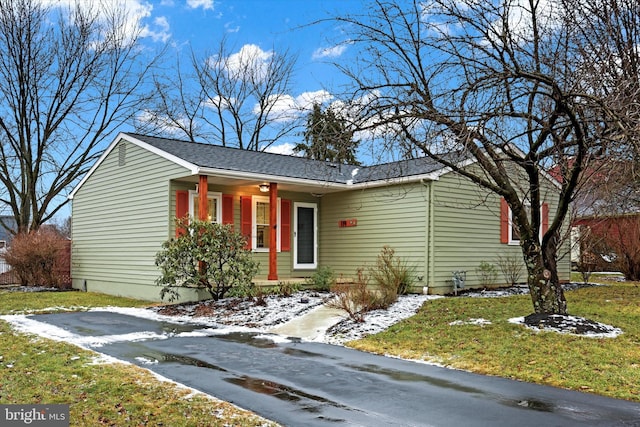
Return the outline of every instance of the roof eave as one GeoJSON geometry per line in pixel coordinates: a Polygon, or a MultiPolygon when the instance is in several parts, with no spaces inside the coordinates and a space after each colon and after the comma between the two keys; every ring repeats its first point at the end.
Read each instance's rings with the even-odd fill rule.
{"type": "Polygon", "coordinates": [[[341,189],[345,189],[349,188],[348,184],[314,179],[289,177],[278,175],[260,173],[246,172],[232,170],[212,168],[196,168],[194,175],[203,175],[242,179],[255,181],[276,182],[284,184],[299,185],[316,186],[324,188],[341,189]]]}
{"type": "Polygon", "coordinates": [[[117,145],[122,140],[129,142],[151,152],[176,164],[182,166],[191,171],[192,174],[197,174],[198,167],[197,166],[178,157],[159,149],[124,132],[120,132],[81,180],[69,194],[67,197],[71,201],[79,190],[117,145]]]}

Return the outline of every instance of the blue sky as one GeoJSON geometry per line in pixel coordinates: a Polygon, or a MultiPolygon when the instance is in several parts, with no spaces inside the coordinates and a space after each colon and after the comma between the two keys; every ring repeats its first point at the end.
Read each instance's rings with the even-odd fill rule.
{"type": "Polygon", "coordinates": [[[199,55],[215,52],[223,36],[236,53],[250,46],[266,53],[273,52],[280,53],[287,51],[298,56],[295,69],[293,93],[287,94],[295,101],[316,97],[324,90],[321,101],[331,101],[331,93],[345,83],[343,77],[330,62],[339,60],[344,55],[348,54],[349,44],[335,45],[349,38],[337,23],[329,21],[314,25],[309,25],[315,21],[325,19],[337,14],[358,13],[364,9],[364,1],[324,0],[159,0],[155,1],[127,0],[127,4],[133,16],[138,16],[145,36],[145,43],[155,44],[168,43],[170,47],[169,57],[181,52],[187,53],[192,49],[199,55]]]}
{"type": "MultiPolygon", "coordinates": [[[[216,52],[224,36],[235,54],[246,48],[258,49],[266,54],[288,51],[297,56],[292,93],[286,94],[300,107],[301,100],[306,100],[309,108],[313,105],[307,101],[318,98],[325,103],[334,100],[333,93],[345,83],[344,78],[331,62],[342,60],[349,52],[348,36],[336,22],[331,20],[314,25],[310,24],[333,16],[365,12],[365,0],[105,0],[109,2],[117,2],[129,13],[131,28],[138,24],[142,29],[142,44],[157,50],[168,43],[169,50],[165,59],[168,72],[174,67],[176,55],[182,53],[188,55],[192,49],[199,57],[216,52]]],[[[300,138],[299,134],[271,147],[269,151],[290,154],[293,146],[300,138]]],[[[76,0],[41,0],[53,6],[72,6],[76,0]]],[[[63,218],[71,213],[68,205],[56,216],[63,218]]],[[[108,144],[115,138],[117,131],[104,142],[108,144]]],[[[123,128],[118,131],[134,131],[133,123],[130,128],[123,128]]],[[[78,0],[88,6],[94,0],[78,0]]]]}

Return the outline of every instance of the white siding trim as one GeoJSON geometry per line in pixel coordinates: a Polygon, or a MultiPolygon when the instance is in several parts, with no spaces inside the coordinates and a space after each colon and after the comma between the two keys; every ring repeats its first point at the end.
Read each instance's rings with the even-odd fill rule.
{"type": "Polygon", "coordinates": [[[98,167],[103,163],[106,158],[117,145],[122,140],[129,142],[170,161],[189,170],[192,174],[196,174],[198,169],[197,166],[180,158],[167,153],[137,139],[125,133],[121,132],[116,137],[112,143],[107,148],[100,157],[82,179],[70,193],[67,198],[72,200],[76,193],[93,174],[98,167]]]}

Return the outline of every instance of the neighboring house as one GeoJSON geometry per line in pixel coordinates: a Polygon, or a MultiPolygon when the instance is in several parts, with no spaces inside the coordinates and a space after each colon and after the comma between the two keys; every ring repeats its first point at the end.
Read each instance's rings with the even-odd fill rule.
{"type": "Polygon", "coordinates": [[[12,284],[16,282],[15,276],[11,273],[11,268],[4,258],[5,254],[13,238],[15,228],[17,228],[15,218],[12,216],[0,216],[0,284],[12,284]]]}
{"type": "Polygon", "coordinates": [[[6,251],[9,246],[14,234],[14,230],[17,228],[15,218],[12,216],[0,216],[0,254],[6,251]]]}
{"type": "MultiPolygon", "coordinates": [[[[640,186],[633,174],[634,165],[630,162],[613,158],[604,157],[591,160],[584,170],[572,205],[573,209],[571,224],[571,260],[573,265],[581,269],[612,269],[611,260],[614,254],[601,252],[607,252],[605,243],[623,246],[627,252],[640,252],[640,241],[638,237],[640,218],[640,186]]],[[[562,180],[558,166],[549,172],[559,181],[562,180]]]]}
{"type": "MultiPolygon", "coordinates": [[[[117,137],[70,195],[72,199],[72,279],[75,288],[133,297],[158,300],[160,288],[154,284],[160,272],[153,262],[162,242],[176,235],[175,218],[187,214],[233,225],[248,237],[248,245],[261,266],[257,279],[274,281],[309,277],[321,266],[331,267],[337,275],[346,279],[355,277],[357,268],[372,266],[384,245],[392,246],[398,256],[415,268],[416,290],[429,286],[429,293],[452,293],[452,270],[467,270],[467,286],[480,286],[475,270],[482,261],[493,262],[498,255],[522,256],[517,236],[509,225],[509,210],[501,200],[432,160],[424,158],[368,167],[339,165],[296,157],[124,133],[117,137]]],[[[541,209],[545,217],[554,212],[558,189],[554,180],[545,183],[547,200],[541,209]]],[[[182,301],[203,298],[207,295],[192,288],[182,290],[182,301]]],[[[561,279],[569,279],[569,260],[559,264],[561,279]]],[[[477,167],[467,160],[467,167],[477,167]]]]}

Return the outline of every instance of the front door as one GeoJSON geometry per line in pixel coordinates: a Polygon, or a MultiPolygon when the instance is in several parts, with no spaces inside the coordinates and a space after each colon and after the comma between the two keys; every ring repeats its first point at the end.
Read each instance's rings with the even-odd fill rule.
{"type": "Polygon", "coordinates": [[[299,269],[315,269],[317,266],[317,204],[313,203],[294,202],[294,268],[299,269]]]}

